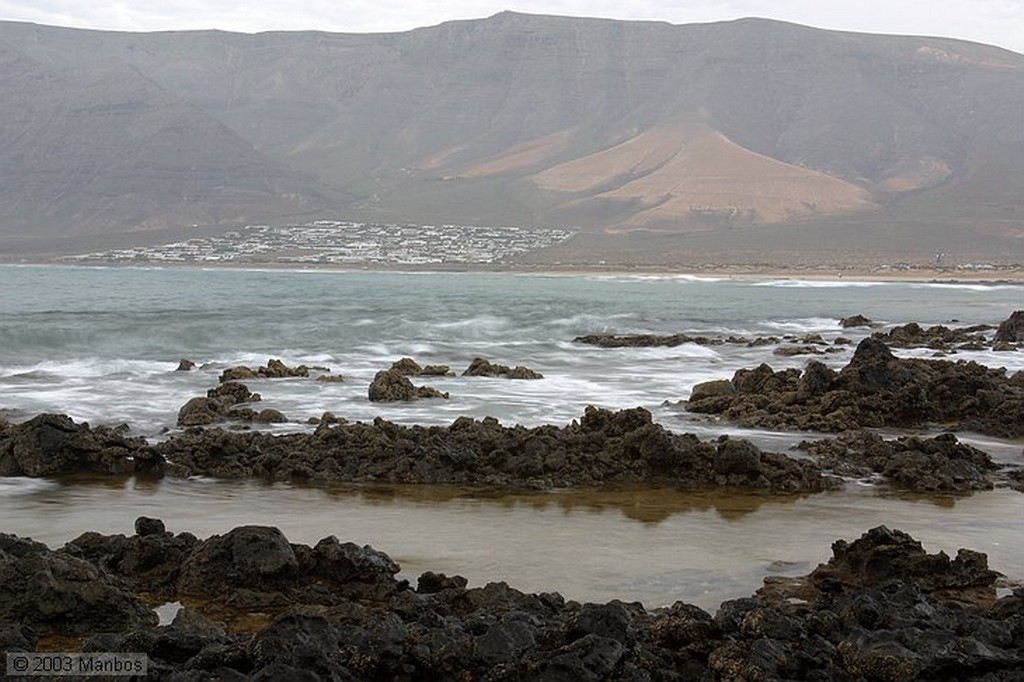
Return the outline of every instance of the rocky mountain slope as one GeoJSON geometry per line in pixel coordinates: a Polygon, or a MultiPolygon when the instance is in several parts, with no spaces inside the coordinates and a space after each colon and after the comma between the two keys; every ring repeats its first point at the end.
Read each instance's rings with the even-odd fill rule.
{"type": "Polygon", "coordinates": [[[842,33],[759,19],[695,25],[533,16],[505,12],[483,20],[452,22],[399,34],[268,33],[252,35],[217,32],[113,33],[0,22],[0,249],[59,244],[61,239],[199,229],[250,222],[335,218],[478,224],[575,226],[583,232],[561,255],[604,251],[636,255],[773,247],[789,251],[966,251],[994,254],[1020,253],[1024,242],[1024,55],[974,43],[946,39],[842,33]]]}

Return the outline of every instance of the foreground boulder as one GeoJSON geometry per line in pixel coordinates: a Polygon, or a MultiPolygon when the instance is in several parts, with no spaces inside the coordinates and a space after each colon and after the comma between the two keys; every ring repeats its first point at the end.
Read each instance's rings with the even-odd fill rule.
{"type": "Polygon", "coordinates": [[[0,629],[11,626],[23,630],[30,629],[33,638],[50,635],[72,636],[101,631],[122,631],[136,626],[157,624],[156,614],[144,605],[136,594],[128,590],[123,581],[85,560],[59,552],[52,552],[43,545],[0,533],[0,629]]]}
{"type": "Polygon", "coordinates": [[[175,679],[754,680],[1017,680],[1024,663],[1024,590],[996,599],[995,580],[984,554],[962,549],[953,560],[943,553],[929,554],[909,534],[879,526],[852,541],[836,540],[832,559],[801,578],[771,578],[751,597],[727,601],[713,614],[683,602],[649,611],[637,603],[579,604],[554,593],[526,594],[500,582],[469,588],[465,577],[426,572],[415,587],[396,577],[400,568],[383,552],[329,537],[312,546],[289,543],[275,527],[246,526],[205,540],[162,532],[152,519],[140,525],[150,533],[131,537],[94,535],[92,547],[125,545],[155,537],[182,550],[164,555],[167,573],[183,576],[161,599],[187,602],[170,624],[157,626],[153,612],[141,606],[139,596],[147,587],[124,562],[112,562],[100,553],[86,556],[76,544],[54,551],[25,539],[0,534],[0,640],[17,651],[44,648],[46,635],[63,635],[63,648],[99,652],[131,651],[148,654],[150,676],[175,679]]]}
{"type": "Polygon", "coordinates": [[[991,369],[974,362],[896,358],[884,343],[875,338],[865,338],[858,346],[849,364],[837,373],[819,362],[809,361],[804,371],[789,369],[776,372],[765,363],[754,369],[739,369],[730,380],[734,391],[720,390],[717,395],[700,396],[686,405],[690,411],[721,416],[745,426],[834,432],[865,427],[919,427],[931,424],[940,425],[950,430],[964,430],[1011,438],[1024,437],[1024,372],[1008,376],[1005,369],[991,369]]]}

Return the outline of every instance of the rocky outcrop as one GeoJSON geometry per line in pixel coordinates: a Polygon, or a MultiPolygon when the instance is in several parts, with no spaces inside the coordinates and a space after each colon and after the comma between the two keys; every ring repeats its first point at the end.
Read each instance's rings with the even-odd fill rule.
{"type": "Polygon", "coordinates": [[[179,409],[177,420],[178,426],[203,426],[216,423],[231,418],[252,420],[256,414],[249,408],[238,408],[241,406],[262,400],[258,393],[251,392],[245,385],[235,381],[229,381],[207,391],[207,396],[192,398],[179,409]]]}
{"type": "Polygon", "coordinates": [[[407,357],[403,357],[393,363],[390,369],[398,372],[405,376],[454,376],[454,373],[450,372],[450,367],[446,365],[432,365],[422,366],[414,360],[407,357]]]}
{"type": "Polygon", "coordinates": [[[390,369],[377,372],[368,389],[368,397],[371,402],[386,402],[411,401],[423,398],[440,398],[447,399],[449,395],[430,387],[423,386],[417,387],[398,369],[390,369]]]}
{"type": "Polygon", "coordinates": [[[157,616],[136,594],[127,589],[123,581],[85,560],[60,552],[52,552],[43,545],[0,533],[0,629],[16,629],[26,641],[48,636],[77,636],[104,631],[125,631],[135,627],[157,625],[157,616]]]}
{"type": "Polygon", "coordinates": [[[0,476],[21,476],[44,477],[81,472],[112,474],[159,474],[162,469],[163,459],[148,447],[144,439],[126,436],[126,428],[91,427],[86,423],[78,424],[65,415],[41,414],[23,423],[15,425],[0,421],[0,476]]]}
{"type": "Polygon", "coordinates": [[[834,487],[839,481],[821,475],[815,463],[760,450],[747,442],[724,438],[714,442],[703,442],[691,435],[676,435],[653,422],[649,411],[639,408],[614,412],[588,407],[582,419],[567,426],[507,427],[492,419],[459,418],[449,427],[400,426],[378,418],[372,423],[321,423],[314,434],[272,434],[214,431],[180,434],[153,447],[188,474],[230,478],[262,478],[274,480],[356,481],[476,484],[541,488],[618,483],[662,483],[692,488],[723,486],[781,492],[814,492],[834,487]]]}
{"type": "Polygon", "coordinates": [[[683,602],[648,611],[636,603],[579,604],[554,593],[526,594],[500,582],[469,589],[466,578],[429,572],[420,575],[415,588],[397,577],[400,567],[381,551],[328,537],[312,547],[290,543],[275,527],[245,526],[205,540],[158,530],[130,537],[90,535],[88,552],[76,541],[56,552],[23,538],[0,534],[0,637],[25,651],[40,648],[42,637],[52,634],[75,635],[82,650],[147,653],[151,677],[181,679],[364,679],[779,680],[1015,680],[1024,664],[1024,589],[997,599],[994,585],[998,574],[988,568],[986,555],[962,548],[955,558],[926,552],[909,534],[879,526],[851,542],[836,540],[832,559],[802,578],[770,578],[753,596],[724,602],[715,615],[683,602]],[[164,567],[160,599],[188,602],[169,625],[156,626],[154,613],[140,606],[138,595],[146,586],[131,564],[111,559],[137,543],[149,543],[153,565],[164,567]]]}
{"type": "Polygon", "coordinates": [[[745,426],[834,432],[865,427],[918,427],[930,424],[942,425],[951,430],[965,430],[1012,438],[1024,436],[1024,372],[1008,376],[1004,369],[992,369],[973,362],[896,358],[885,344],[873,337],[860,342],[849,364],[837,373],[819,362],[809,361],[804,371],[789,369],[776,372],[765,363],[754,369],[739,369],[730,380],[735,391],[688,401],[689,411],[721,416],[745,426]]]}
{"type": "Polygon", "coordinates": [[[223,371],[220,377],[220,382],[237,381],[256,378],[281,378],[308,377],[310,368],[305,365],[299,365],[293,368],[286,365],[280,359],[269,359],[267,365],[253,369],[245,366],[238,366],[229,368],[223,371]]]}
{"type": "Polygon", "coordinates": [[[999,343],[1009,343],[1011,344],[1024,343],[1024,311],[1015,311],[1011,316],[1002,322],[999,326],[994,337],[994,342],[999,343]]]}
{"type": "Polygon", "coordinates": [[[860,478],[882,477],[892,487],[920,492],[963,492],[993,488],[999,468],[984,451],[962,443],[951,432],[934,438],[906,437],[888,440],[865,429],[840,434],[837,438],[801,442],[798,447],[815,455],[819,464],[839,475],[860,478]]]}
{"type": "Polygon", "coordinates": [[[715,346],[727,344],[742,345],[751,347],[775,344],[779,342],[778,337],[760,337],[750,338],[732,335],[725,337],[692,336],[682,333],[668,335],[642,334],[619,335],[613,334],[593,334],[574,337],[573,342],[606,348],[665,347],[673,347],[688,343],[706,346],[715,346]]]}
{"type": "Polygon", "coordinates": [[[986,333],[994,328],[989,325],[981,325],[959,328],[951,328],[941,325],[937,325],[926,328],[912,322],[887,331],[874,333],[873,337],[889,346],[897,348],[928,348],[941,351],[966,350],[983,350],[991,345],[986,333]]]}
{"type": "Polygon", "coordinates": [[[542,374],[524,366],[509,367],[505,365],[492,363],[485,359],[477,357],[473,360],[469,366],[462,374],[462,376],[479,377],[500,377],[512,379],[526,379],[530,380],[543,378],[542,374]]]}
{"type": "Polygon", "coordinates": [[[860,314],[853,315],[843,318],[839,321],[841,328],[873,327],[875,323],[872,320],[860,314]]]}
{"type": "Polygon", "coordinates": [[[179,360],[179,364],[175,371],[184,372],[190,371],[196,368],[196,363],[188,359],[183,358],[179,360]]]}

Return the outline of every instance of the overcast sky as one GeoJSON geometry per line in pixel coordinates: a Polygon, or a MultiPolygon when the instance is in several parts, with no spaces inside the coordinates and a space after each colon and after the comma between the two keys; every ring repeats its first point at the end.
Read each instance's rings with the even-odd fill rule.
{"type": "Polygon", "coordinates": [[[1024,0],[544,0],[289,0],[171,0],[159,3],[153,0],[0,0],[0,19],[86,28],[135,31],[209,29],[245,32],[310,29],[343,32],[402,31],[454,19],[483,18],[506,9],[528,13],[657,20],[679,23],[719,21],[751,16],[775,18],[824,28],[870,32],[944,36],[986,42],[1024,53],[1024,0]]]}

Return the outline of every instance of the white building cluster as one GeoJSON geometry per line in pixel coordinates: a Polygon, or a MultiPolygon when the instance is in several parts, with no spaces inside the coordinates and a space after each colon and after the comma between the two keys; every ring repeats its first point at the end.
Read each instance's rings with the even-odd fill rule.
{"type": "Polygon", "coordinates": [[[72,261],[200,263],[250,263],[372,265],[499,264],[516,255],[558,244],[574,234],[571,230],[441,225],[398,225],[320,220],[309,224],[281,226],[251,226],[216,237],[200,237],[158,246],[144,246],[95,252],[68,257],[72,261]]]}

